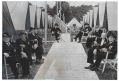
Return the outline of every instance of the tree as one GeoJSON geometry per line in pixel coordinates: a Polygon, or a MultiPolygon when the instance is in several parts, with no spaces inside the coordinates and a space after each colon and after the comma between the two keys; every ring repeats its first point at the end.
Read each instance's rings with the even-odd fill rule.
{"type": "MultiPolygon", "coordinates": [[[[63,19],[63,13],[65,17],[65,22],[68,23],[70,22],[73,17],[74,17],[80,22],[82,19],[83,21],[83,15],[87,13],[85,12],[87,12],[92,9],[93,9],[93,6],[91,5],[82,5],[77,7],[73,6],[70,6],[68,2],[64,1],[62,1],[61,4],[61,9],[62,7],[61,14],[61,19],[63,19]]],[[[49,8],[50,10],[50,14],[53,16],[57,14],[57,10],[56,6],[57,2],[53,8],[51,8],[53,9],[49,8]]],[[[60,8],[60,2],[58,2],[58,11],[60,8]]]]}
{"type": "MultiPolygon", "coordinates": [[[[61,13],[61,17],[63,20],[63,13],[65,17],[65,22],[68,23],[71,19],[71,12],[70,7],[68,2],[64,1],[62,1],[61,4],[61,10],[62,8],[61,13]]],[[[53,8],[53,15],[57,14],[57,12],[56,3],[55,6],[53,8]]],[[[58,11],[60,8],[60,2],[58,2],[58,11]]]]}

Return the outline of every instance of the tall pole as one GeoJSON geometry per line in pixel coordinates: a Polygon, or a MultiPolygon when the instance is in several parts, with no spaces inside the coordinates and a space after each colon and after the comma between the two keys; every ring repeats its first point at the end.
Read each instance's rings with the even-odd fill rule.
{"type": "Polygon", "coordinates": [[[61,0],[60,2],[60,20],[61,18],[61,0]]]}
{"type": "MultiPolygon", "coordinates": [[[[61,0],[60,2],[60,20],[61,18],[61,0]]],[[[60,25],[60,30],[61,28],[61,24],[60,25]]],[[[59,22],[61,23],[61,21],[59,22]]]]}
{"type": "Polygon", "coordinates": [[[47,13],[47,1],[45,1],[45,43],[47,46],[47,23],[48,19],[47,16],[48,18],[47,13]]]}
{"type": "Polygon", "coordinates": [[[57,16],[58,14],[58,1],[56,1],[57,5],[57,16]]]}

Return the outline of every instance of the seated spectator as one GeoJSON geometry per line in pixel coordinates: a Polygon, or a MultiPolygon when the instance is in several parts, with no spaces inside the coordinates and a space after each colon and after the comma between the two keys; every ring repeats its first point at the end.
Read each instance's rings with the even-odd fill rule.
{"type": "Polygon", "coordinates": [[[28,38],[30,42],[32,50],[31,49],[31,53],[35,54],[36,56],[36,63],[43,63],[42,54],[41,50],[42,52],[42,48],[39,46],[37,45],[41,43],[38,43],[38,40],[36,34],[35,29],[31,27],[29,31],[30,33],[29,35],[28,33],[28,38]]]}
{"type": "MultiPolygon", "coordinates": [[[[40,52],[39,52],[42,56],[43,54],[43,50],[44,52],[43,46],[43,42],[41,36],[40,38],[40,34],[39,36],[37,31],[35,31],[35,35],[38,41],[38,47],[40,52]]],[[[42,62],[45,60],[41,57],[42,58],[41,61],[42,62]]],[[[39,57],[40,57],[40,56],[39,55],[39,57]]]]}
{"type": "Polygon", "coordinates": [[[107,43],[106,37],[106,33],[102,33],[101,38],[98,38],[96,41],[92,42],[91,43],[91,47],[88,52],[88,55],[87,62],[91,64],[89,66],[84,68],[89,69],[91,69],[89,68],[93,65],[92,64],[94,64],[93,59],[94,61],[94,56],[97,56],[97,54],[99,51],[98,50],[100,46],[102,46],[107,43]]]}
{"type": "Polygon", "coordinates": [[[89,28],[90,28],[88,23],[85,23],[84,26],[85,26],[83,34],[84,36],[88,36],[88,34],[90,30],[89,28]]]}
{"type": "Polygon", "coordinates": [[[91,44],[90,46],[91,42],[92,42],[96,40],[96,38],[102,37],[101,36],[101,35],[103,31],[99,28],[98,24],[94,29],[91,30],[89,34],[87,39],[86,46],[88,48],[90,48],[91,44]]]}
{"type": "Polygon", "coordinates": [[[108,57],[106,58],[110,59],[114,59],[115,56],[117,52],[117,41],[116,43],[115,38],[116,38],[113,33],[110,33],[108,36],[108,42],[105,44],[99,47],[99,51],[97,55],[96,62],[89,68],[93,71],[98,70],[98,68],[103,58],[104,60],[106,57],[107,51],[108,53],[108,57]]]}
{"type": "Polygon", "coordinates": [[[30,62],[30,65],[32,65],[32,60],[30,52],[31,48],[30,42],[27,38],[27,34],[24,32],[22,32],[19,34],[20,38],[16,40],[16,47],[17,45],[18,49],[21,49],[22,46],[23,50],[25,50],[26,53],[30,62]]]}
{"type": "Polygon", "coordinates": [[[8,33],[4,33],[3,36],[3,57],[7,58],[6,59],[6,62],[9,63],[10,66],[12,71],[13,72],[16,79],[18,79],[18,74],[17,70],[16,63],[18,63],[18,62],[22,65],[23,75],[25,78],[28,78],[29,72],[29,61],[26,53],[24,49],[22,52],[20,48],[19,50],[17,46],[16,48],[16,45],[14,43],[10,42],[10,39],[11,35],[10,37],[8,33]]]}
{"type": "Polygon", "coordinates": [[[78,33],[74,38],[76,42],[77,38],[79,39],[78,43],[79,41],[80,43],[83,33],[81,28],[80,28],[78,33]]]}

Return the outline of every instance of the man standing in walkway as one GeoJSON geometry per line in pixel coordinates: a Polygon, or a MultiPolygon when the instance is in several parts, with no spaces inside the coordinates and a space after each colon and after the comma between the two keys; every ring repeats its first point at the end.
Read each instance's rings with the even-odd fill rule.
{"type": "Polygon", "coordinates": [[[55,35],[57,42],[59,42],[61,33],[61,31],[58,24],[56,22],[55,27],[55,35]]]}

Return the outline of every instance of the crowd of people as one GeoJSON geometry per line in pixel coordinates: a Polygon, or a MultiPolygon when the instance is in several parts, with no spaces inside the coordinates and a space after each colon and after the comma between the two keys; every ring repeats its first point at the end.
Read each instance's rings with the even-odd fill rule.
{"type": "Polygon", "coordinates": [[[85,69],[89,69],[93,71],[99,70],[98,69],[98,68],[103,58],[104,60],[106,57],[107,52],[108,53],[108,57],[106,58],[111,59],[114,59],[117,53],[117,43],[116,38],[117,38],[114,34],[113,32],[109,33],[105,30],[106,29],[98,26],[98,25],[94,28],[89,27],[89,24],[85,23],[87,24],[84,24],[85,28],[83,29],[82,27],[79,32],[75,37],[74,39],[77,40],[78,37],[80,43],[81,41],[82,36],[86,36],[88,37],[86,43],[86,48],[89,49],[88,52],[87,57],[88,55],[87,59],[87,63],[91,63],[90,64],[87,68],[86,66],[85,69]],[[96,60],[95,62],[93,61],[96,60]]]}
{"type": "Polygon", "coordinates": [[[43,52],[44,48],[43,50],[43,45],[42,38],[37,34],[37,30],[36,29],[31,27],[29,31],[29,33],[23,32],[22,31],[19,35],[19,38],[15,41],[17,42],[11,42],[11,37],[8,33],[4,33],[3,36],[3,62],[4,64],[6,59],[6,61],[9,65],[10,66],[13,73],[16,79],[20,78],[18,76],[18,70],[17,72],[18,68],[16,67],[16,63],[20,63],[22,67],[23,73],[23,77],[25,78],[29,78],[30,68],[32,64],[33,61],[32,56],[36,56],[35,62],[39,64],[40,63],[41,65],[44,61],[43,57],[42,59],[43,52]]]}
{"type": "MultiPolygon", "coordinates": [[[[13,42],[11,42],[11,38],[12,38],[8,33],[4,33],[3,36],[3,64],[5,64],[5,59],[7,64],[8,63],[11,68],[12,71],[16,79],[20,78],[18,76],[18,70],[16,66],[17,63],[20,63],[22,67],[23,72],[23,76],[21,77],[25,78],[29,78],[29,74],[30,72],[29,68],[31,68],[34,59],[33,58],[34,56],[36,64],[40,64],[39,63],[41,64],[45,61],[44,60],[42,57],[44,49],[43,48],[43,43],[42,39],[38,34],[37,29],[36,29],[32,27],[28,30],[30,31],[27,33],[23,31],[19,34],[19,38],[15,41],[13,42]]],[[[56,41],[59,42],[61,33],[61,31],[58,24],[56,23],[54,27],[51,29],[52,35],[55,35],[56,41]]]]}
{"type": "MultiPolygon", "coordinates": [[[[32,56],[36,56],[36,63],[40,63],[42,64],[44,60],[42,57],[43,53],[43,45],[42,38],[37,34],[37,30],[36,29],[31,27],[28,34],[26,32],[22,32],[19,34],[19,38],[15,41],[17,42],[11,42],[11,37],[8,33],[4,33],[3,36],[3,62],[4,64],[4,59],[6,59],[6,62],[10,65],[11,69],[14,74],[15,78],[18,79],[18,73],[16,65],[16,63],[20,63],[22,67],[23,73],[23,77],[24,77],[28,78],[29,74],[30,73],[29,68],[32,64],[32,56]]],[[[83,36],[88,36],[86,44],[86,47],[89,48],[88,52],[87,63],[91,63],[90,64],[87,68],[86,66],[85,69],[89,69],[93,71],[98,70],[98,68],[103,58],[104,59],[106,56],[107,52],[109,53],[108,58],[109,59],[114,59],[117,53],[117,46],[116,37],[113,33],[109,33],[107,36],[107,32],[104,32],[104,28],[99,27],[98,25],[94,28],[89,27],[89,24],[86,23],[84,26],[85,26],[85,29],[81,28],[80,29],[78,33],[75,37],[74,39],[77,40],[78,37],[79,41],[77,42],[81,42],[82,35],[83,36]],[[94,63],[94,59],[96,60],[94,63]]],[[[60,31],[59,26],[56,22],[55,27],[54,26],[51,30],[53,36],[54,34],[56,39],[59,43],[61,33],[61,29],[60,31]]]]}

